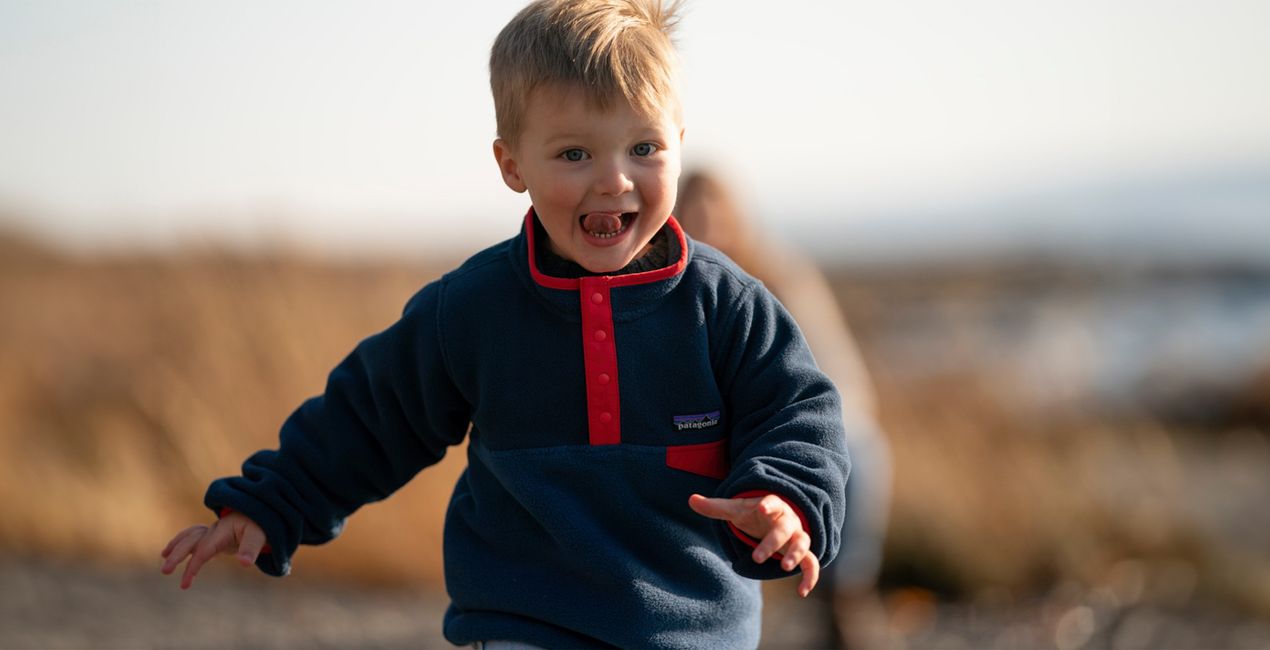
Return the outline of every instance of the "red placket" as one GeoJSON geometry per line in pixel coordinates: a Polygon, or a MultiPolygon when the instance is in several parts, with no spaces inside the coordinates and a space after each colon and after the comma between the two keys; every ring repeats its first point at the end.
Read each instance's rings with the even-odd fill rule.
{"type": "Polygon", "coordinates": [[[621,443],[620,408],[620,395],[618,385],[618,365],[608,276],[580,277],[580,291],[584,361],[588,410],[589,441],[591,445],[611,445],[621,443]]]}

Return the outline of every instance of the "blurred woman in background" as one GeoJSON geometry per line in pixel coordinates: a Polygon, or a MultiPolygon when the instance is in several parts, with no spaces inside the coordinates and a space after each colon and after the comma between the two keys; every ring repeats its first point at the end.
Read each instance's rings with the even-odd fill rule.
{"type": "Polygon", "coordinates": [[[847,487],[847,509],[839,555],[825,573],[827,589],[820,590],[832,597],[835,633],[844,647],[875,647],[884,642],[885,628],[884,615],[876,591],[889,508],[891,469],[890,448],[877,421],[876,395],[856,344],[828,281],[813,262],[756,231],[729,189],[713,175],[698,171],[684,174],[674,214],[690,237],[719,249],[766,285],[796,319],[820,368],[833,380],[842,396],[844,422],[852,465],[847,487]]]}

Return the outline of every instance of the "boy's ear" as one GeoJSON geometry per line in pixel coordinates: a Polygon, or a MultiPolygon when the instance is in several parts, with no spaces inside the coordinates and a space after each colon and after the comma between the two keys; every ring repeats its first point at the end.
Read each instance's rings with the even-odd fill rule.
{"type": "Polygon", "coordinates": [[[493,151],[505,184],[514,191],[520,193],[525,192],[527,188],[520,174],[518,165],[509,146],[502,138],[494,140],[493,151]]]}

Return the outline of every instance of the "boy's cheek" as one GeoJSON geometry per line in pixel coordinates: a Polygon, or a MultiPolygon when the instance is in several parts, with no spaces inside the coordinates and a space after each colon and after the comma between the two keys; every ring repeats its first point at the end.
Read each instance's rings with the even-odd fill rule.
{"type": "Polygon", "coordinates": [[[574,205],[578,203],[584,190],[576,180],[564,174],[557,174],[536,180],[529,188],[530,194],[537,204],[562,206],[563,205],[574,205]]]}

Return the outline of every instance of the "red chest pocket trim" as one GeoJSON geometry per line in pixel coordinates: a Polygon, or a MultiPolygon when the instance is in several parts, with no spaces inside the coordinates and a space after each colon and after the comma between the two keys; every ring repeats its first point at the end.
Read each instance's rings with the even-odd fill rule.
{"type": "Polygon", "coordinates": [[[725,479],[730,470],[727,439],[723,439],[718,441],[700,444],[671,446],[666,448],[666,463],[668,467],[720,480],[725,479]]]}

